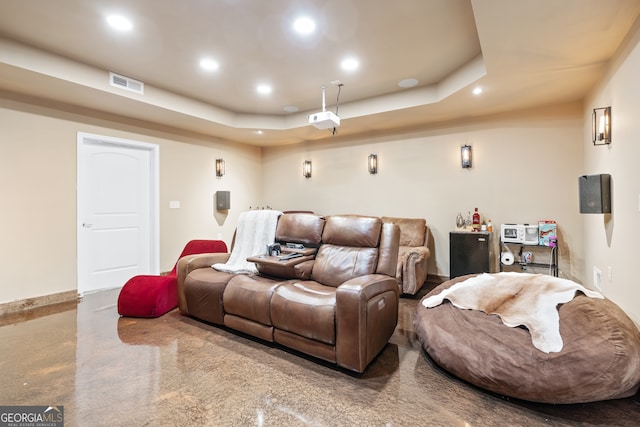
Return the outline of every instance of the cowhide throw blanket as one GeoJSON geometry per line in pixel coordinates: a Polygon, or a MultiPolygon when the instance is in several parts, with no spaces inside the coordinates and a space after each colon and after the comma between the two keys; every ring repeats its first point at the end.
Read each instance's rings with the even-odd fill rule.
{"type": "Polygon", "coordinates": [[[445,298],[458,308],[479,310],[489,314],[497,314],[506,326],[513,327],[524,325],[530,332],[534,346],[545,353],[562,351],[563,343],[559,330],[559,314],[556,306],[571,301],[574,297],[577,290],[590,297],[604,299],[600,293],[586,289],[581,285],[570,280],[539,274],[503,272],[494,274],[482,274],[455,284],[439,293],[424,299],[422,303],[427,309],[441,304],[445,298]]]}

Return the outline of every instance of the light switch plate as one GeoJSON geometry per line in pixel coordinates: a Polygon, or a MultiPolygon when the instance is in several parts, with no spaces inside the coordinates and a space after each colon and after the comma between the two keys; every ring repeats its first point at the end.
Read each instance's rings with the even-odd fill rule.
{"type": "Polygon", "coordinates": [[[593,266],[593,284],[597,291],[602,292],[602,273],[600,269],[595,266],[593,266]]]}
{"type": "Polygon", "coordinates": [[[181,206],[180,201],[170,201],[169,204],[169,208],[172,209],[179,209],[181,206]]]}

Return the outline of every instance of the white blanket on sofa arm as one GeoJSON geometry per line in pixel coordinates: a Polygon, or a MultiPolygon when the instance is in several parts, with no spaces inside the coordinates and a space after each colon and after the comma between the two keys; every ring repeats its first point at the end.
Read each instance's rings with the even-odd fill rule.
{"type": "Polygon", "coordinates": [[[282,212],[274,210],[253,210],[241,213],[238,222],[234,246],[227,262],[214,264],[212,267],[219,271],[236,274],[258,274],[255,264],[246,260],[248,257],[266,253],[266,245],[274,243],[277,224],[278,219],[282,212]]]}

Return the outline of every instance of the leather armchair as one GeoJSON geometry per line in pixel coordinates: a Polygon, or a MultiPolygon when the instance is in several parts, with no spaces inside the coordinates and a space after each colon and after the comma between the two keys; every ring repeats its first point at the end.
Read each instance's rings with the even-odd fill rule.
{"type": "Polygon", "coordinates": [[[427,263],[430,256],[430,249],[427,247],[429,238],[429,230],[424,219],[403,218],[391,217],[382,217],[383,223],[392,223],[396,225],[400,228],[400,244],[397,264],[395,276],[398,281],[400,293],[415,295],[425,283],[427,276],[427,263]]]}
{"type": "Polygon", "coordinates": [[[379,218],[351,215],[326,216],[326,223],[322,236],[322,242],[315,260],[310,280],[282,282],[274,291],[271,301],[271,317],[274,328],[274,342],[334,363],[341,367],[361,373],[386,344],[393,333],[398,321],[398,288],[394,275],[398,252],[399,228],[391,224],[383,224],[379,218]]]}

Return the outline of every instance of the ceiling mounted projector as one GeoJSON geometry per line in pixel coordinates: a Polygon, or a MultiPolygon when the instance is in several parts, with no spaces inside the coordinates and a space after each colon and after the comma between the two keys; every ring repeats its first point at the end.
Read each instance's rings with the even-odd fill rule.
{"type": "Polygon", "coordinates": [[[340,119],[337,115],[330,111],[326,111],[325,104],[325,96],[326,86],[322,85],[322,111],[317,113],[309,114],[309,124],[311,124],[318,129],[334,129],[340,125],[340,119]]]}
{"type": "Polygon", "coordinates": [[[315,127],[319,129],[329,129],[340,126],[340,118],[330,111],[324,111],[309,115],[309,124],[311,124],[315,127]]]}

